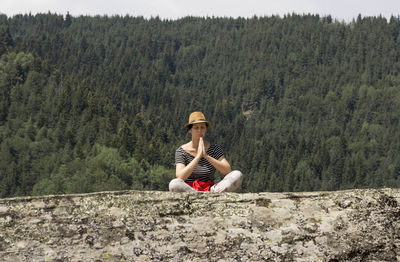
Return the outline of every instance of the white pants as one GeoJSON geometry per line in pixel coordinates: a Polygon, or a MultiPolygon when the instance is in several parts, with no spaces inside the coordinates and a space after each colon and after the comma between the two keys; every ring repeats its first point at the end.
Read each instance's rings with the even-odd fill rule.
{"type": "MultiPolygon", "coordinates": [[[[241,184],[243,179],[243,175],[240,171],[236,170],[235,170],[226,175],[225,175],[224,179],[210,188],[210,192],[232,192],[236,190],[241,184]]],[[[174,192],[198,192],[190,186],[184,182],[185,181],[179,178],[174,178],[169,184],[169,191],[174,192]]]]}

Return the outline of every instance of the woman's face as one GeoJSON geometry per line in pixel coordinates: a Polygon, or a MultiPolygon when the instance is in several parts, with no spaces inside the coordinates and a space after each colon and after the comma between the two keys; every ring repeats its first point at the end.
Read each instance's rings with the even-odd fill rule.
{"type": "Polygon", "coordinates": [[[195,123],[189,131],[190,134],[191,132],[192,138],[197,138],[204,137],[206,133],[207,129],[206,123],[195,123]]]}

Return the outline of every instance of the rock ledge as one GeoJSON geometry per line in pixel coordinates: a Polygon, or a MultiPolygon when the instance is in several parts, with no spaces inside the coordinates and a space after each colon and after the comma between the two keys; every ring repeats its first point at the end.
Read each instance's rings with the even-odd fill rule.
{"type": "Polygon", "coordinates": [[[5,261],[221,261],[400,261],[400,189],[366,190],[300,193],[217,194],[209,193],[181,193],[138,191],[105,192],[88,194],[0,199],[0,257],[5,261]]]}

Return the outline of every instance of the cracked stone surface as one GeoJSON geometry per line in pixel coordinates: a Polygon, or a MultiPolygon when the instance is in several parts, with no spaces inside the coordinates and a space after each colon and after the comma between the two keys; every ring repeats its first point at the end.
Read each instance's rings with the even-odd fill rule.
{"type": "Polygon", "coordinates": [[[147,191],[126,191],[85,194],[0,199],[0,261],[193,261],[329,261],[400,261],[400,189],[390,189],[372,190],[366,189],[332,192],[239,194],[235,193],[178,193],[147,191]]]}

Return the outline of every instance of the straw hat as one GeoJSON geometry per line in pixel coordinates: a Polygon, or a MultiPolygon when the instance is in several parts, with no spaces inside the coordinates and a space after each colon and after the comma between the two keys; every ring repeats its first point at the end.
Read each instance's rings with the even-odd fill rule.
{"type": "Polygon", "coordinates": [[[207,127],[208,126],[210,125],[210,122],[206,120],[206,119],[203,113],[201,112],[192,112],[189,117],[189,120],[188,123],[184,126],[188,127],[196,123],[206,123],[207,127]]]}

